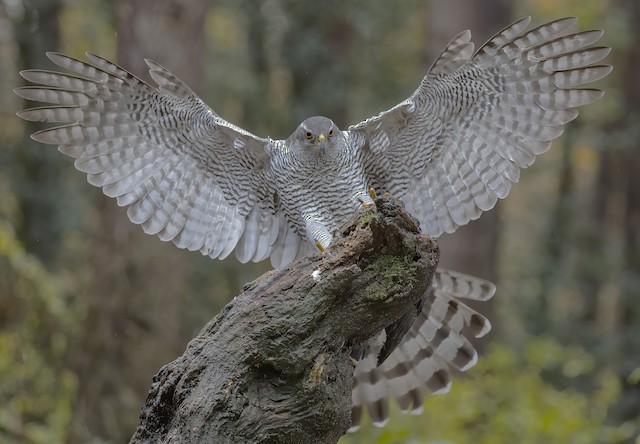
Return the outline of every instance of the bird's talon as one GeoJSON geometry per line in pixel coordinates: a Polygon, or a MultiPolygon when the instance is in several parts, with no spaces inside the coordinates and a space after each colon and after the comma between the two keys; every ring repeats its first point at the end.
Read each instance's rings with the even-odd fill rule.
{"type": "Polygon", "coordinates": [[[374,202],[377,198],[377,194],[374,188],[372,187],[370,187],[369,190],[369,194],[374,202]]]}
{"type": "Polygon", "coordinates": [[[322,246],[322,245],[317,239],[315,242],[316,247],[320,250],[320,252],[324,253],[326,250],[326,248],[322,246]]]}

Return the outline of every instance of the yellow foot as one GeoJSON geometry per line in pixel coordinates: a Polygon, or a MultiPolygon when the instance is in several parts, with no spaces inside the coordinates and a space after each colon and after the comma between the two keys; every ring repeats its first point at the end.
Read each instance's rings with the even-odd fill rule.
{"type": "MultiPolygon", "coordinates": [[[[372,186],[368,191],[371,198],[374,201],[377,199],[377,193],[376,193],[374,188],[372,186]]],[[[361,203],[362,206],[367,207],[374,205],[374,202],[373,202],[364,201],[364,199],[360,198],[358,198],[361,203]]]]}
{"type": "Polygon", "coordinates": [[[316,246],[323,254],[326,250],[318,240],[316,240],[315,243],[316,246]]]}

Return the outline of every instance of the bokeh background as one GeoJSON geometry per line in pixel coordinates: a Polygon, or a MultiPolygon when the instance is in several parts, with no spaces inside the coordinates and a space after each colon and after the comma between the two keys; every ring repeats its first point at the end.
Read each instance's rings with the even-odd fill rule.
{"type": "Polygon", "coordinates": [[[259,135],[284,138],[308,115],[327,115],[343,128],[398,103],[414,90],[431,62],[449,39],[464,29],[471,29],[477,45],[520,16],[532,15],[536,24],[566,15],[580,16],[579,29],[605,28],[604,44],[615,48],[607,60],[616,68],[598,87],[606,89],[605,98],[586,108],[546,155],[524,174],[507,199],[480,219],[441,240],[443,265],[496,281],[499,290],[491,302],[478,308],[492,320],[494,331],[482,342],[480,363],[463,378],[457,378],[449,395],[428,397],[422,416],[408,416],[396,411],[385,430],[365,426],[361,432],[343,438],[341,443],[640,443],[640,2],[636,0],[409,0],[403,1],[185,0],[0,0],[0,443],[123,443],[131,437],[153,375],[164,364],[180,355],[191,337],[251,280],[269,268],[267,264],[240,265],[235,258],[215,261],[159,241],[129,222],[124,211],[91,186],[54,147],[36,144],[27,137],[40,126],[19,121],[14,112],[27,106],[10,89],[24,84],[17,71],[27,68],[52,68],[43,53],[53,49],[81,58],[86,50],[112,59],[146,80],[144,57],[155,59],[181,77],[223,117],[259,135]]]}

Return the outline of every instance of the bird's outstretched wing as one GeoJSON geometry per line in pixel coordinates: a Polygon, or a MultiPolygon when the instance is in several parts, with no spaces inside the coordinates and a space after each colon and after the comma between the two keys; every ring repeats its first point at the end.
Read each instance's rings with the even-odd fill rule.
{"type": "Polygon", "coordinates": [[[117,199],[119,206],[128,206],[127,213],[132,222],[141,225],[146,233],[157,234],[163,241],[173,241],[178,247],[201,252],[212,257],[224,258],[235,248],[239,259],[259,261],[274,255],[276,265],[280,265],[283,247],[293,234],[282,214],[275,207],[269,177],[269,150],[277,148],[277,143],[254,135],[225,121],[198,98],[187,85],[157,63],[147,60],[151,76],[158,85],[155,89],[113,63],[88,53],[89,64],[58,53],[47,53],[49,60],[74,74],[40,70],[23,70],[20,75],[37,85],[15,89],[16,93],[25,99],[53,104],[18,112],[19,117],[32,121],[65,123],[65,125],[36,132],[31,138],[43,143],[58,145],[60,152],[75,158],[75,168],[86,173],[90,183],[101,188],[106,195],[117,199]]]}
{"type": "Polygon", "coordinates": [[[425,232],[436,237],[478,218],[482,212],[491,209],[499,198],[504,198],[519,178],[520,169],[530,166],[537,155],[547,150],[552,140],[562,133],[565,124],[577,116],[576,107],[590,103],[602,96],[601,90],[576,88],[602,78],[612,70],[609,65],[594,65],[609,54],[610,48],[591,46],[601,38],[602,30],[567,34],[567,29],[575,24],[577,18],[564,18],[525,32],[531,18],[525,18],[505,28],[474,53],[470,31],[461,32],[444,50],[414,93],[408,99],[391,109],[349,128],[350,137],[358,148],[371,186],[402,197],[411,213],[419,219],[425,232]]]}
{"type": "Polygon", "coordinates": [[[452,369],[464,371],[474,366],[477,360],[477,353],[465,335],[472,335],[478,339],[490,331],[491,326],[488,320],[465,304],[463,300],[487,301],[495,294],[495,287],[491,282],[449,270],[437,269],[430,293],[426,296],[422,309],[403,338],[383,362],[379,363],[380,353],[387,339],[384,330],[370,340],[362,358],[355,365],[352,393],[352,431],[358,430],[364,408],[368,411],[374,425],[381,427],[387,423],[389,411],[388,398],[394,398],[402,410],[417,413],[421,412],[426,393],[441,394],[450,390],[452,369]]]}

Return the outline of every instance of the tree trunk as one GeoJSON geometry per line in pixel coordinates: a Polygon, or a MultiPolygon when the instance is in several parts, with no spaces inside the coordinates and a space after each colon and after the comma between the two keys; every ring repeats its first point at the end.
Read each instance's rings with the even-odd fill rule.
{"type": "Polygon", "coordinates": [[[380,198],[374,206],[363,209],[340,229],[343,236],[325,253],[306,257],[282,269],[269,272],[246,286],[243,291],[191,341],[183,355],[161,369],[156,376],[141,416],[141,423],[129,443],[336,443],[350,426],[352,400],[351,391],[354,370],[351,348],[376,334],[412,309],[430,286],[439,255],[436,243],[420,232],[416,222],[397,201],[380,198]],[[403,264],[398,268],[387,264],[403,264]]]}

